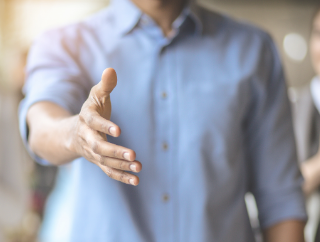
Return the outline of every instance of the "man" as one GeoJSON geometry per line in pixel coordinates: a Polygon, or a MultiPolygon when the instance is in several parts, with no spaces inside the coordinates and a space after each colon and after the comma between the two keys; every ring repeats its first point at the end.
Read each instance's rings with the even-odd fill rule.
{"type": "Polygon", "coordinates": [[[60,165],[73,161],[72,166],[75,196],[71,219],[70,241],[198,241],[245,242],[254,241],[244,201],[246,191],[252,191],[256,198],[259,210],[260,221],[267,241],[291,242],[303,241],[303,228],[306,219],[301,184],[301,176],[297,168],[291,119],[281,65],[273,43],[267,34],[253,27],[238,23],[226,17],[189,4],[182,0],[114,0],[109,8],[83,22],[47,33],[36,42],[29,57],[26,97],[21,107],[21,127],[23,136],[30,146],[30,150],[39,162],[60,165]]]}

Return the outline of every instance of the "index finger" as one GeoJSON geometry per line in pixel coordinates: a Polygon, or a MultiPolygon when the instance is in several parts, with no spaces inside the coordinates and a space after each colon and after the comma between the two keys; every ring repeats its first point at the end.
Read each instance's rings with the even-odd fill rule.
{"type": "Polygon", "coordinates": [[[82,116],[85,122],[91,129],[110,135],[114,137],[118,137],[120,135],[121,131],[119,127],[115,124],[109,120],[106,119],[101,116],[100,116],[98,112],[94,112],[93,114],[92,112],[82,116]]]}
{"type": "Polygon", "coordinates": [[[92,144],[92,148],[93,152],[102,156],[106,156],[108,157],[120,159],[124,159],[128,161],[134,161],[136,158],[136,154],[133,150],[120,146],[110,143],[106,141],[97,141],[92,144]]]}

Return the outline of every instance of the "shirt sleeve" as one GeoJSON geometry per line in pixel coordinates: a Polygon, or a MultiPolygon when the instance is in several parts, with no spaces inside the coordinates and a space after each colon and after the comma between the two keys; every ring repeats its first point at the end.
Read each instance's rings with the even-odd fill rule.
{"type": "Polygon", "coordinates": [[[307,220],[307,216],[305,210],[304,196],[302,190],[303,179],[298,166],[295,141],[290,106],[287,94],[287,90],[282,67],[275,45],[270,37],[267,34],[264,38],[264,42],[257,70],[251,83],[252,93],[251,104],[246,127],[247,156],[249,161],[250,189],[256,200],[259,213],[260,224],[262,228],[267,228],[279,222],[290,219],[307,220]]]}
{"type": "Polygon", "coordinates": [[[27,112],[31,105],[37,102],[44,101],[49,101],[57,104],[73,114],[78,114],[88,95],[92,84],[88,80],[78,64],[77,49],[77,38],[69,36],[66,30],[53,30],[42,35],[33,45],[29,53],[26,72],[27,76],[24,88],[25,99],[20,103],[19,112],[19,123],[21,135],[25,145],[31,157],[40,163],[45,165],[49,163],[34,154],[31,150],[28,144],[28,129],[26,121],[27,112]]]}

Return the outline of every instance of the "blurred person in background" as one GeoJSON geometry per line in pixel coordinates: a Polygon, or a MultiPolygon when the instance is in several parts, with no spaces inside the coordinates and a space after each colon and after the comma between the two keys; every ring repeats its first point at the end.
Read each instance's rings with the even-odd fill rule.
{"type": "Polygon", "coordinates": [[[227,17],[196,6],[193,2],[184,1],[114,0],[109,8],[80,23],[47,32],[36,41],[30,52],[27,69],[26,96],[20,107],[20,127],[23,139],[31,155],[41,164],[69,165],[68,190],[64,201],[59,203],[59,210],[67,213],[50,226],[56,226],[67,218],[67,234],[58,241],[218,241],[254,242],[244,200],[245,193],[251,190],[257,201],[260,222],[266,242],[302,242],[305,220],[304,199],[301,187],[302,179],[296,160],[291,116],[281,64],[275,45],[268,34],[252,26],[237,22],[227,17]],[[135,174],[140,172],[140,178],[135,174]]]}
{"type": "MultiPolygon", "coordinates": [[[[319,117],[320,109],[320,39],[320,7],[318,7],[312,21],[312,29],[310,43],[310,51],[314,69],[317,75],[311,82],[310,86],[299,88],[294,91],[294,117],[298,148],[298,153],[300,157],[301,165],[301,170],[305,180],[303,187],[304,192],[309,199],[308,204],[309,221],[306,229],[306,233],[310,230],[315,242],[320,242],[320,227],[316,225],[319,224],[320,206],[320,200],[316,198],[319,191],[320,179],[320,152],[319,147],[320,115],[319,117]]],[[[310,236],[310,241],[313,240],[310,236]]]]}
{"type": "MultiPolygon", "coordinates": [[[[317,74],[317,76],[312,80],[310,88],[311,92],[311,96],[315,106],[320,113],[320,78],[319,80],[320,72],[320,8],[319,8],[313,20],[313,24],[310,45],[310,50],[314,69],[317,74]]],[[[318,152],[317,153],[301,165],[302,172],[305,179],[305,182],[303,187],[306,194],[308,195],[318,188],[320,184],[320,153],[318,148],[318,152]]]]}

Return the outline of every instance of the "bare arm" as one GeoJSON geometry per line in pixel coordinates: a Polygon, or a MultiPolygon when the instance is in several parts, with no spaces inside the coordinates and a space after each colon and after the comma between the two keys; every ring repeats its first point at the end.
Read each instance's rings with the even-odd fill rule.
{"type": "Polygon", "coordinates": [[[33,105],[29,110],[27,116],[27,120],[29,128],[29,141],[31,149],[39,156],[47,160],[55,165],[60,165],[65,164],[81,156],[100,167],[108,176],[116,180],[129,184],[138,185],[140,179],[136,176],[125,171],[140,172],[142,167],[141,163],[135,160],[136,156],[134,151],[130,149],[112,144],[107,141],[106,134],[116,137],[120,135],[121,131],[119,127],[110,121],[111,107],[110,94],[116,85],[117,79],[114,69],[106,69],[103,74],[100,83],[93,87],[87,100],[83,105],[80,114],[73,116],[63,108],[51,102],[40,102],[33,105]]]}
{"type": "Polygon", "coordinates": [[[29,143],[32,150],[39,156],[47,160],[54,165],[61,165],[69,162],[81,156],[71,150],[70,143],[72,142],[71,138],[74,127],[78,118],[78,115],[74,116],[61,107],[51,102],[38,102],[29,109],[27,116],[27,120],[29,128],[29,143]]]}
{"type": "Polygon", "coordinates": [[[264,241],[267,242],[304,242],[304,230],[305,222],[297,220],[289,220],[282,222],[275,225],[265,230],[263,234],[264,234],[264,241]]]}
{"type": "Polygon", "coordinates": [[[320,153],[318,152],[317,154],[308,160],[301,164],[301,170],[305,180],[303,187],[303,189],[306,195],[308,195],[314,191],[315,189],[319,187],[320,183],[320,153]]]}

